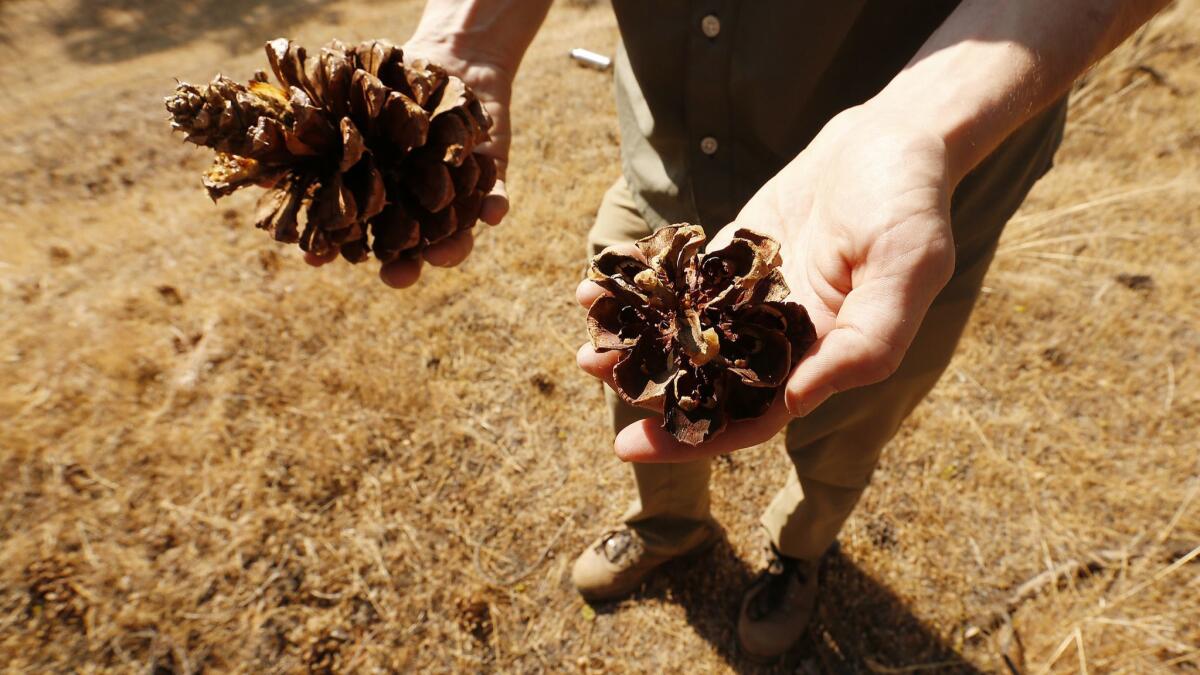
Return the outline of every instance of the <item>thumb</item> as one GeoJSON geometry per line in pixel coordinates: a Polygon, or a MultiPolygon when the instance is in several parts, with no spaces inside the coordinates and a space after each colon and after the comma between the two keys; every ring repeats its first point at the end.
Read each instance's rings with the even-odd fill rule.
{"type": "Polygon", "coordinates": [[[896,279],[883,278],[866,283],[850,292],[839,311],[833,328],[812,347],[789,378],[785,395],[786,406],[791,414],[802,417],[810,413],[835,393],[880,382],[892,375],[900,366],[932,301],[945,282],[927,285],[899,283],[896,279]]]}
{"type": "Polygon", "coordinates": [[[497,180],[491,192],[485,196],[481,207],[480,218],[489,225],[498,225],[508,213],[510,204],[505,182],[502,178],[497,180]]]}
{"type": "Polygon", "coordinates": [[[834,394],[850,389],[880,382],[892,374],[898,366],[904,351],[867,334],[854,325],[836,327],[817,342],[789,379],[785,398],[788,410],[794,416],[805,417],[834,394]]]}
{"type": "Polygon", "coordinates": [[[496,179],[492,190],[485,196],[481,207],[480,218],[489,225],[498,225],[509,212],[509,198],[506,185],[507,171],[507,145],[493,141],[480,146],[478,152],[494,159],[496,171],[496,179]]]}

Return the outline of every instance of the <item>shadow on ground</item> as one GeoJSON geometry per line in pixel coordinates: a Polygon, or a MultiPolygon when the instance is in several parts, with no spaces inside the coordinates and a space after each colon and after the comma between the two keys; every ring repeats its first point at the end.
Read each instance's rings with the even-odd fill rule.
{"type": "Polygon", "coordinates": [[[712,645],[731,668],[740,673],[807,672],[840,673],[906,672],[914,666],[940,673],[982,673],[923,624],[891,590],[865,572],[838,550],[826,556],[822,566],[822,591],[815,620],[800,645],[774,665],[763,665],[738,652],[736,625],[742,591],[757,574],[724,541],[705,556],[670,563],[646,585],[643,597],[658,598],[681,604],[694,631],[712,645]]]}
{"type": "Polygon", "coordinates": [[[327,12],[332,20],[337,20],[331,8],[335,3],[328,0],[242,0],[236,3],[223,0],[74,0],[74,4],[67,9],[54,12],[50,19],[51,28],[67,42],[66,56],[77,61],[119,62],[148,53],[180,46],[203,37],[220,41],[232,53],[256,48],[266,40],[285,35],[297,23],[318,12],[327,12]]]}

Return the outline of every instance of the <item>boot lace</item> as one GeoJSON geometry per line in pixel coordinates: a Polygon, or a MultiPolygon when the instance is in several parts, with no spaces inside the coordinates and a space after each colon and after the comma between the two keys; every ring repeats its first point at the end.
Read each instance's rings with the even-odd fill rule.
{"type": "Polygon", "coordinates": [[[597,553],[604,556],[610,563],[617,564],[625,557],[636,557],[642,548],[641,541],[630,530],[626,529],[614,530],[605,534],[595,548],[597,553]]]}

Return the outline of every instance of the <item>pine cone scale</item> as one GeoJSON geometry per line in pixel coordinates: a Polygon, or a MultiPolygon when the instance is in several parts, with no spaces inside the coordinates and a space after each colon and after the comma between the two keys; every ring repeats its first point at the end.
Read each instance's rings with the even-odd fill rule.
{"type": "Polygon", "coordinates": [[[417,209],[418,219],[421,223],[421,243],[426,246],[440,242],[455,233],[458,229],[457,213],[452,209],[446,208],[433,213],[422,213],[417,209]]]}
{"type": "Polygon", "coordinates": [[[669,382],[664,402],[664,421],[678,440],[689,445],[696,445],[724,431],[728,423],[728,415],[718,403],[718,398],[723,398],[724,389],[720,380],[714,383],[709,372],[702,370],[682,371],[669,382]]]}
{"type": "Polygon", "coordinates": [[[635,345],[619,359],[614,369],[614,378],[618,386],[618,392],[628,403],[638,406],[656,406],[662,401],[668,386],[676,374],[673,364],[673,351],[667,343],[656,335],[647,334],[640,337],[635,345]]]}
{"type": "Polygon", "coordinates": [[[468,154],[461,163],[450,170],[455,195],[468,195],[474,192],[482,173],[479,166],[479,162],[475,160],[473,155],[468,154]]]}
{"type": "Polygon", "coordinates": [[[480,176],[477,181],[475,188],[476,194],[481,196],[490,193],[496,185],[498,178],[498,168],[494,159],[477,154],[477,162],[480,172],[480,176]]]}
{"type": "Polygon", "coordinates": [[[386,204],[386,187],[383,177],[370,157],[365,157],[359,164],[356,169],[347,174],[357,186],[356,193],[360,207],[359,222],[366,222],[380,213],[386,204]]]}
{"type": "Polygon", "coordinates": [[[356,76],[360,73],[364,74],[361,79],[362,95],[366,113],[368,117],[368,126],[372,128],[373,135],[379,131],[371,126],[378,126],[377,120],[381,114],[389,96],[393,91],[378,78],[363,71],[357,71],[356,76]]]}
{"type": "Polygon", "coordinates": [[[348,171],[358,163],[366,152],[366,143],[358,128],[350,118],[342,118],[340,123],[342,140],[342,153],[339,165],[339,171],[343,173],[348,171]]]}
{"type": "Polygon", "coordinates": [[[402,93],[393,91],[385,103],[382,123],[387,139],[398,152],[406,152],[415,147],[423,146],[427,142],[430,124],[428,113],[413,100],[402,93]]]}
{"type": "Polygon", "coordinates": [[[288,40],[281,38],[272,41],[267,44],[267,56],[273,71],[279,81],[288,89],[296,88],[301,90],[313,98],[319,99],[320,95],[315,89],[306,70],[306,49],[288,40]]]}
{"type": "Polygon", "coordinates": [[[455,196],[454,185],[449,168],[439,159],[425,155],[414,159],[414,171],[412,175],[412,186],[416,197],[422,207],[427,211],[435,213],[443,210],[450,205],[455,196]]]}
{"type": "Polygon", "coordinates": [[[398,204],[388,204],[377,217],[371,220],[371,234],[373,238],[375,256],[385,263],[390,262],[398,258],[403,252],[415,249],[420,244],[420,224],[413,218],[398,204]]]}
{"type": "Polygon", "coordinates": [[[298,241],[298,222],[297,217],[311,182],[304,176],[286,176],[270,191],[260,201],[258,220],[256,224],[258,228],[268,230],[277,241],[293,243],[298,241]]]}
{"type": "Polygon", "coordinates": [[[432,96],[444,85],[448,77],[445,71],[423,59],[416,59],[405,69],[404,80],[408,87],[412,99],[423,108],[428,108],[427,104],[432,96]]]}
{"type": "Polygon", "coordinates": [[[477,190],[458,196],[452,206],[454,211],[457,231],[473,228],[476,224],[481,214],[484,193],[477,190]]]}
{"type": "Polygon", "coordinates": [[[621,312],[628,307],[614,297],[604,296],[597,299],[589,311],[587,319],[588,329],[592,344],[598,352],[617,351],[626,351],[633,348],[639,337],[647,331],[635,322],[637,317],[622,321],[621,312]]]}

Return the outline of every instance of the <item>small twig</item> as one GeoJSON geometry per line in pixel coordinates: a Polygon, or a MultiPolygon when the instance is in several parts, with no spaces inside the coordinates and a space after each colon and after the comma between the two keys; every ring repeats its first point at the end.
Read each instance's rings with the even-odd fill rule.
{"type": "MultiPolygon", "coordinates": [[[[1152,193],[1167,190],[1174,189],[1181,184],[1177,179],[1164,183],[1150,184],[1118,191],[1079,203],[1063,207],[1026,214],[1012,218],[1009,222],[1009,227],[1029,221],[1050,221],[1073,214],[1152,193]]],[[[1030,232],[1023,232],[1020,234],[1030,234],[1030,232]]]]}
{"type": "Polygon", "coordinates": [[[474,547],[473,562],[476,571],[483,580],[493,586],[502,588],[512,586],[527,577],[544,562],[556,543],[565,531],[568,524],[572,519],[568,516],[563,522],[535,560],[512,575],[499,579],[484,571],[481,560],[482,541],[477,542],[474,547]]]}
{"type": "Polygon", "coordinates": [[[1024,650],[1024,646],[1019,633],[1016,629],[1011,617],[1006,614],[1004,618],[1004,623],[1001,628],[998,647],[1000,655],[1010,675],[1023,675],[1026,671],[1026,660],[1024,650]]]}
{"type": "Polygon", "coordinates": [[[1087,661],[1084,649],[1082,633],[1080,626],[1076,625],[1074,633],[1075,641],[1077,646],[1077,650],[1081,675],[1088,675],[1087,661]]]}
{"type": "Polygon", "coordinates": [[[1102,265],[1106,265],[1114,268],[1128,266],[1128,261],[1100,258],[1088,256],[1060,253],[1040,251],[1041,252],[1027,252],[1016,254],[1016,257],[1023,258],[1070,262],[1089,262],[1102,265]]]}
{"type": "Polygon", "coordinates": [[[1092,297],[1090,302],[1094,305],[1097,305],[1105,294],[1115,285],[1111,280],[1107,280],[1103,283],[1102,283],[1092,297]]]}
{"type": "Polygon", "coordinates": [[[80,539],[81,545],[85,558],[93,569],[100,569],[102,566],[95,553],[91,545],[90,539],[87,534],[83,522],[77,520],[76,527],[80,539]]]}
{"type": "Polygon", "coordinates": [[[1074,633],[1069,633],[1059,644],[1047,662],[1038,670],[1041,675],[1049,672],[1052,667],[1066,650],[1074,639],[1074,633]]]}
{"type": "Polygon", "coordinates": [[[353,577],[359,586],[363,595],[365,596],[368,602],[378,615],[390,621],[394,619],[394,613],[386,612],[378,603],[375,598],[371,587],[357,570],[352,568],[351,571],[353,577]]]}
{"type": "Polygon", "coordinates": [[[1105,607],[1105,611],[1110,610],[1117,604],[1139,593],[1150,586],[1155,584],[1175,572],[1180,568],[1200,556],[1200,544],[1165,568],[1156,573],[1151,579],[1144,581],[1121,594],[1105,607]]]}
{"type": "Polygon", "coordinates": [[[1186,512],[1192,502],[1200,493],[1200,477],[1194,477],[1191,481],[1191,487],[1177,510],[1162,532],[1161,531],[1156,539],[1157,543],[1161,545],[1167,540],[1186,512]]]}
{"type": "Polygon", "coordinates": [[[1095,551],[1088,556],[1090,560],[1086,562],[1076,559],[1067,561],[1035,576],[1020,585],[1007,601],[1007,605],[1013,608],[1040,594],[1050,585],[1057,584],[1070,577],[1077,578],[1092,575],[1115,564],[1119,564],[1131,558],[1126,550],[1107,550],[1095,551]]]}
{"type": "Polygon", "coordinates": [[[1133,67],[1133,71],[1137,73],[1145,74],[1157,85],[1166,87],[1171,94],[1177,96],[1182,95],[1182,90],[1172,82],[1170,81],[1168,77],[1159,70],[1143,63],[1133,67]]]}
{"type": "Polygon", "coordinates": [[[1141,235],[1111,234],[1098,233],[1084,233],[1015,242],[1010,244],[1000,246],[997,251],[998,255],[1055,244],[1067,243],[1080,240],[1089,241],[1099,239],[1116,239],[1126,241],[1139,241],[1145,237],[1141,235]]]}
{"type": "Polygon", "coordinates": [[[965,407],[957,406],[967,419],[971,427],[988,451],[993,454],[997,454],[996,448],[990,440],[974,417],[965,407]]]}
{"type": "Polygon", "coordinates": [[[1175,382],[1175,371],[1173,365],[1169,361],[1166,365],[1167,373],[1167,380],[1166,393],[1164,398],[1163,409],[1164,414],[1169,414],[1174,399],[1176,383],[1175,382]]]}
{"type": "Polygon", "coordinates": [[[1089,118],[1094,114],[1127,95],[1134,90],[1144,85],[1148,79],[1140,78],[1131,81],[1109,96],[1095,104],[1083,110],[1072,122],[1077,123],[1081,122],[1089,118]]]}
{"type": "MultiPolygon", "coordinates": [[[[515,454],[509,446],[505,442],[502,434],[481,417],[473,415],[470,418],[478,427],[488,432],[493,438],[496,447],[501,451],[500,453],[505,461],[512,465],[515,470],[519,473],[524,473],[525,467],[515,458],[515,454]]],[[[477,440],[482,441],[476,434],[471,435],[475,435],[477,440]]]]}
{"type": "Polygon", "coordinates": [[[1186,663],[1190,661],[1194,663],[1200,663],[1200,650],[1199,650],[1186,653],[1172,659],[1163,662],[1162,665],[1168,668],[1186,663]]]}
{"type": "Polygon", "coordinates": [[[864,663],[871,672],[889,675],[895,675],[932,670],[936,670],[963,665],[965,662],[961,660],[951,660],[898,667],[893,667],[882,664],[870,657],[864,657],[864,663]]]}
{"type": "Polygon", "coordinates": [[[244,600],[241,604],[242,607],[247,607],[252,603],[262,598],[271,584],[282,577],[282,574],[275,568],[267,578],[255,591],[252,595],[244,600]]]}
{"type": "Polygon", "coordinates": [[[192,508],[175,504],[168,500],[164,499],[159,502],[159,506],[172,512],[177,516],[182,516],[185,520],[185,525],[189,520],[194,520],[216,529],[223,529],[231,532],[237,529],[238,523],[219,516],[212,515],[204,513],[192,508]]]}

